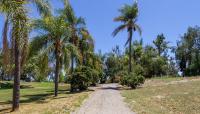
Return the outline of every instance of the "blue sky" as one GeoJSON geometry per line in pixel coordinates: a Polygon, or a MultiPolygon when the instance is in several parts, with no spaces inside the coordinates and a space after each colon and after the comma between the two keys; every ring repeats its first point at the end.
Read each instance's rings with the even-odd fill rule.
{"type": "MultiPolygon", "coordinates": [[[[152,44],[152,41],[156,38],[157,34],[164,33],[168,41],[172,43],[169,45],[175,45],[177,41],[184,32],[186,32],[187,28],[190,26],[200,25],[200,16],[199,12],[200,10],[199,3],[200,5],[200,0],[139,0],[139,4],[140,14],[139,13],[138,24],[142,27],[143,32],[141,37],[136,33],[134,33],[133,39],[138,39],[143,38],[144,44],[152,44]]],[[[113,22],[113,18],[119,15],[118,9],[122,7],[125,4],[129,4],[133,3],[133,0],[71,0],[71,3],[75,11],[76,15],[84,17],[87,23],[87,26],[91,34],[95,40],[95,50],[102,50],[102,52],[109,52],[116,45],[120,45],[121,49],[124,48],[124,45],[127,38],[127,34],[126,31],[122,32],[115,38],[112,37],[111,33],[120,23],[113,22]]],[[[62,3],[57,0],[53,0],[53,7],[56,8],[62,7],[62,3]]],[[[0,31],[2,31],[3,24],[3,18],[1,14],[0,19],[0,31]]],[[[37,15],[33,10],[31,16],[36,17],[37,15]]]]}

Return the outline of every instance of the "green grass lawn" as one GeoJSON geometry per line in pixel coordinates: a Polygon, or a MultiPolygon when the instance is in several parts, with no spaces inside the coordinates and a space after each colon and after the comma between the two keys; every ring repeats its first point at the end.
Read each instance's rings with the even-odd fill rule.
{"type": "MultiPolygon", "coordinates": [[[[54,84],[52,83],[44,82],[40,83],[34,82],[28,83],[22,82],[24,83],[21,83],[23,89],[21,89],[20,101],[21,103],[20,107],[20,111],[15,113],[24,114],[29,114],[34,113],[45,114],[64,113],[69,113],[69,112],[74,110],[77,107],[79,107],[84,99],[87,98],[90,92],[72,93],[69,92],[69,88],[70,86],[66,84],[59,84],[59,95],[60,96],[56,97],[53,96],[54,92],[54,84]]],[[[0,114],[9,112],[11,110],[12,90],[13,89],[0,89],[0,114]]]]}
{"type": "Polygon", "coordinates": [[[143,87],[140,88],[135,90],[126,90],[122,91],[122,95],[125,97],[125,101],[128,103],[132,110],[138,114],[200,114],[200,78],[189,78],[185,79],[181,78],[157,78],[155,79],[147,80],[143,87]]]}

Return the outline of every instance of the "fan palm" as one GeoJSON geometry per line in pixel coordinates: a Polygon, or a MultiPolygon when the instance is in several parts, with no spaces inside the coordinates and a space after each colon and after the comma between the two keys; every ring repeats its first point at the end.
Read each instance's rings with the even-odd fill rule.
{"type": "Polygon", "coordinates": [[[118,11],[122,14],[121,15],[115,18],[114,19],[115,22],[122,22],[123,24],[116,28],[113,33],[113,36],[115,36],[121,31],[125,29],[127,29],[128,35],[129,33],[128,38],[125,45],[127,45],[129,42],[129,73],[132,72],[132,59],[131,55],[132,49],[131,50],[132,36],[134,31],[138,31],[140,35],[141,33],[141,29],[137,24],[138,10],[137,2],[136,2],[132,5],[126,5],[121,9],[118,11]]]}
{"type": "Polygon", "coordinates": [[[5,22],[3,37],[4,39],[4,48],[7,48],[7,41],[6,43],[7,38],[8,30],[10,24],[12,28],[11,35],[11,45],[14,56],[14,62],[15,66],[14,71],[14,77],[13,96],[13,103],[12,110],[14,111],[18,109],[19,108],[19,104],[20,86],[20,78],[21,64],[22,66],[24,62],[26,57],[27,49],[29,28],[28,23],[28,17],[27,15],[28,11],[26,7],[26,4],[30,3],[34,3],[37,7],[39,12],[44,16],[48,14],[49,10],[49,7],[47,2],[43,0],[1,0],[0,3],[0,13],[4,14],[7,18],[5,22]]]}

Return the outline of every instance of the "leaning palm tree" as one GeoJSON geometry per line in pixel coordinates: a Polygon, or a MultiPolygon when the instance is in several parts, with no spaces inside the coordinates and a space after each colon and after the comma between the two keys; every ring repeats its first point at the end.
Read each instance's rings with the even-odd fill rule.
{"type": "MultiPolygon", "coordinates": [[[[52,54],[54,59],[55,58],[56,68],[55,69],[55,81],[54,79],[55,84],[55,88],[54,95],[57,96],[58,94],[58,84],[60,71],[62,66],[61,61],[64,55],[64,54],[68,53],[65,51],[67,51],[70,44],[69,41],[70,33],[70,29],[68,23],[65,22],[65,19],[60,16],[58,17],[49,16],[42,19],[36,20],[35,19],[34,25],[35,29],[39,30],[43,30],[40,32],[43,32],[43,38],[45,35],[46,39],[46,43],[42,52],[41,53],[41,54],[45,54],[48,53],[50,57],[52,54]]],[[[70,46],[74,48],[72,45],[70,46]]]]}
{"type": "Polygon", "coordinates": [[[128,35],[129,33],[127,41],[125,45],[126,46],[129,42],[129,73],[132,72],[132,59],[131,54],[132,56],[131,52],[132,52],[131,46],[132,42],[132,36],[134,31],[138,31],[141,36],[141,28],[137,25],[136,21],[137,23],[138,11],[138,6],[136,1],[133,5],[126,5],[121,9],[118,11],[122,14],[121,15],[115,18],[114,19],[115,22],[122,22],[123,24],[118,27],[114,30],[113,35],[114,37],[121,31],[125,29],[127,29],[128,35]]]}
{"type": "MultiPolygon", "coordinates": [[[[38,8],[38,9],[43,16],[47,15],[49,11],[49,9],[48,2],[47,2],[44,0],[1,0],[0,3],[0,13],[4,14],[7,18],[5,22],[6,23],[3,30],[4,30],[4,43],[6,43],[8,31],[10,26],[11,28],[11,49],[13,53],[12,53],[14,56],[14,77],[13,96],[13,103],[12,110],[14,111],[18,109],[19,109],[19,105],[20,87],[20,72],[22,69],[21,67],[25,61],[27,53],[28,36],[29,32],[29,26],[28,13],[27,15],[28,11],[27,8],[25,4],[32,3],[34,3],[38,8]]],[[[7,44],[3,44],[6,45],[3,47],[6,47],[7,44]]]]}

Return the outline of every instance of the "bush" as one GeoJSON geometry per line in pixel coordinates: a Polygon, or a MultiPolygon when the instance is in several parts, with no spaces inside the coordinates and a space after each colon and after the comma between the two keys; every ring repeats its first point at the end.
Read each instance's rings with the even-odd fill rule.
{"type": "Polygon", "coordinates": [[[70,79],[71,89],[72,92],[77,91],[82,91],[87,89],[90,83],[90,79],[89,81],[91,75],[91,71],[89,67],[85,67],[82,66],[78,67],[72,75],[71,77],[70,75],[69,81],[70,79]]]}
{"type": "Polygon", "coordinates": [[[99,75],[101,74],[96,70],[92,69],[89,67],[83,66],[79,66],[81,67],[78,67],[75,71],[72,76],[68,76],[70,77],[66,80],[70,80],[69,81],[71,84],[71,91],[80,91],[85,90],[89,87],[88,86],[92,85],[95,86],[97,82],[98,83],[100,79],[99,75]]]}
{"type": "Polygon", "coordinates": [[[123,85],[127,85],[127,82],[128,78],[127,80],[128,76],[128,72],[124,71],[121,71],[121,73],[120,71],[118,75],[120,76],[120,84],[123,85]]]}
{"type": "Polygon", "coordinates": [[[100,79],[100,75],[99,77],[100,73],[96,70],[92,69],[91,72],[91,77],[90,75],[91,79],[90,78],[91,84],[92,86],[96,86],[96,83],[98,83],[100,79]]]}
{"type": "Polygon", "coordinates": [[[134,89],[138,86],[144,83],[145,79],[142,75],[136,75],[135,73],[131,73],[128,77],[127,83],[129,83],[126,85],[134,89]]]}
{"type": "Polygon", "coordinates": [[[144,70],[142,66],[140,65],[135,65],[133,70],[136,75],[144,75],[144,70]]]}
{"type": "Polygon", "coordinates": [[[137,75],[136,73],[132,73],[127,75],[126,75],[121,78],[120,83],[123,85],[125,85],[134,89],[138,86],[144,83],[145,79],[142,75],[137,75]]]}
{"type": "Polygon", "coordinates": [[[71,88],[71,92],[80,91],[86,90],[88,88],[89,84],[89,80],[86,74],[82,72],[77,72],[73,74],[70,78],[71,88]]]}

